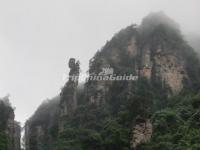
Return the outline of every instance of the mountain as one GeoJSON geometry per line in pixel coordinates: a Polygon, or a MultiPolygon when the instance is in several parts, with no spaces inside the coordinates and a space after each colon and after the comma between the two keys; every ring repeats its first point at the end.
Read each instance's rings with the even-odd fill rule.
{"type": "Polygon", "coordinates": [[[78,78],[80,73],[79,61],[74,58],[70,59],[68,64],[70,69],[68,82],[64,86],[61,91],[59,99],[54,103],[50,102],[45,105],[41,105],[33,116],[26,122],[26,150],[37,150],[41,149],[56,150],[125,150],[133,149],[142,150],[156,150],[187,149],[198,150],[200,147],[199,143],[200,139],[199,121],[200,87],[200,63],[198,57],[193,49],[184,39],[179,29],[179,25],[162,12],[152,13],[145,17],[140,25],[131,25],[114,35],[112,39],[105,44],[95,55],[90,61],[88,81],[83,86],[79,86],[78,78]],[[134,80],[127,80],[127,77],[134,76],[134,80]]]}
{"type": "Polygon", "coordinates": [[[21,128],[19,122],[15,121],[14,118],[14,110],[11,105],[8,97],[5,97],[0,99],[0,149],[3,150],[20,150],[20,144],[21,132],[21,128]]]}

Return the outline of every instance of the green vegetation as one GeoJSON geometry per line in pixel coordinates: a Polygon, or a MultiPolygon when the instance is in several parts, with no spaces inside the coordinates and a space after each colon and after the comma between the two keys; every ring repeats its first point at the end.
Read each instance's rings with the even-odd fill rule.
{"type": "MultiPolygon", "coordinates": [[[[91,105],[81,105],[73,116],[66,118],[65,130],[60,135],[57,142],[56,149],[59,150],[94,150],[92,149],[101,150],[130,150],[129,140],[130,141],[131,126],[134,124],[134,119],[139,113],[141,117],[146,118],[150,117],[153,124],[154,132],[151,141],[148,143],[140,145],[136,150],[158,150],[162,149],[171,150],[185,150],[198,150],[200,147],[199,142],[200,144],[200,110],[200,95],[184,97],[180,95],[172,97],[169,99],[162,95],[158,92],[149,91],[148,83],[142,80],[138,86],[141,86],[140,90],[136,92],[132,98],[133,101],[128,103],[120,98],[120,94],[115,97],[116,102],[120,103],[113,106],[112,102],[103,106],[99,107],[91,105]],[[152,111],[152,102],[153,104],[165,97],[166,105],[159,108],[160,104],[152,111]],[[149,101],[151,98],[153,102],[149,101]]],[[[117,88],[116,83],[113,87],[117,88]]]]}
{"type": "MultiPolygon", "coordinates": [[[[162,149],[171,150],[199,150],[200,148],[200,114],[200,108],[199,106],[200,96],[198,95],[194,96],[185,98],[182,96],[177,96],[176,99],[180,102],[173,104],[175,103],[169,103],[168,107],[162,110],[157,112],[152,116],[152,120],[154,128],[154,133],[152,139],[149,143],[141,145],[138,149],[139,150],[158,150],[162,149]]],[[[172,98],[174,102],[175,99],[172,98]]]]}
{"type": "Polygon", "coordinates": [[[0,150],[9,150],[9,138],[7,133],[6,132],[7,128],[8,130],[7,126],[8,120],[10,116],[13,112],[13,108],[10,105],[8,100],[2,99],[4,100],[0,100],[0,150]]]}

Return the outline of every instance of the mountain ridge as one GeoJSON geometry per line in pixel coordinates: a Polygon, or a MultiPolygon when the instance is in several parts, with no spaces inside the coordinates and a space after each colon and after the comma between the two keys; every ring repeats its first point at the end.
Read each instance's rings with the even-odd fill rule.
{"type": "MultiPolygon", "coordinates": [[[[143,150],[154,149],[159,149],[163,146],[169,149],[175,149],[193,147],[199,147],[197,142],[192,143],[193,137],[187,137],[186,132],[181,132],[181,137],[175,139],[178,141],[175,143],[174,137],[177,133],[173,128],[182,130],[187,127],[190,136],[194,132],[199,133],[199,130],[194,125],[190,130],[188,127],[192,122],[198,125],[198,120],[196,123],[194,116],[198,117],[199,113],[193,104],[199,104],[200,74],[200,64],[195,52],[184,40],[177,24],[168,17],[162,12],[157,13],[152,13],[145,18],[140,26],[134,25],[129,26],[118,33],[99,51],[95,55],[90,61],[89,71],[89,75],[99,74],[105,66],[113,69],[115,74],[135,74],[140,78],[136,81],[89,81],[85,84],[83,89],[79,91],[78,81],[68,80],[61,92],[60,99],[57,100],[59,112],[57,113],[58,121],[55,121],[54,128],[46,128],[50,124],[43,125],[39,122],[26,124],[28,140],[26,144],[26,150],[33,150],[43,149],[54,150],[94,150],[118,150],[139,149],[143,150]],[[179,140],[183,140],[186,139],[191,142],[184,146],[179,140]],[[184,122],[184,126],[180,123],[184,122]],[[31,131],[36,134],[31,134],[31,131]]],[[[73,58],[69,60],[70,76],[73,75],[79,76],[79,62],[73,58]]],[[[46,108],[50,107],[47,102],[46,108]]]]}

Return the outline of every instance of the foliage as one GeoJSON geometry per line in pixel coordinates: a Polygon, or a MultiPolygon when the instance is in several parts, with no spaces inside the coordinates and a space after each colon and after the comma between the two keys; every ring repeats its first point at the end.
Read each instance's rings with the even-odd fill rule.
{"type": "Polygon", "coordinates": [[[98,108],[93,105],[83,105],[78,108],[78,109],[74,116],[73,116],[66,118],[66,122],[65,129],[60,135],[56,146],[58,150],[66,150],[70,149],[85,150],[85,149],[90,150],[96,149],[97,150],[107,150],[105,149],[112,150],[120,150],[124,148],[128,148],[129,146],[128,137],[129,133],[129,129],[127,127],[127,129],[121,124],[116,120],[113,120],[111,115],[106,109],[102,107],[98,108]]]}
{"type": "Polygon", "coordinates": [[[200,143],[200,122],[199,117],[200,119],[200,112],[198,108],[197,110],[195,104],[194,106],[194,101],[198,102],[200,99],[199,95],[195,95],[190,98],[185,99],[180,95],[180,96],[175,98],[181,99],[182,97],[182,101],[180,101],[171,108],[167,108],[157,112],[153,115],[152,120],[154,128],[154,133],[152,139],[149,143],[138,146],[138,150],[147,150],[152,149],[157,150],[161,149],[172,150],[189,150],[187,149],[195,150],[199,150],[200,148],[199,141],[200,143]]]}
{"type": "Polygon", "coordinates": [[[0,150],[9,150],[8,142],[9,138],[7,134],[6,133],[7,127],[7,123],[10,116],[13,112],[13,109],[8,102],[4,100],[0,100],[0,150]]]}

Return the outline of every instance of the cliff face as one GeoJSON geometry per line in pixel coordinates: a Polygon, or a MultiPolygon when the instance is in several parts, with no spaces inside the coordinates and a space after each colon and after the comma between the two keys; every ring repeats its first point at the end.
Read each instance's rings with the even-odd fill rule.
{"type": "MultiPolygon", "coordinates": [[[[163,97],[163,99],[177,95],[184,89],[190,88],[195,89],[198,85],[195,83],[199,83],[199,79],[198,75],[200,74],[199,63],[198,59],[193,49],[184,41],[177,24],[163,13],[153,13],[143,19],[141,26],[132,25],[122,30],[117,34],[103,47],[101,51],[96,54],[90,63],[90,75],[99,74],[104,67],[108,66],[114,69],[114,74],[134,74],[142,78],[146,78],[149,83],[155,88],[159,83],[159,88],[166,93],[167,97],[163,97]],[[194,62],[192,67],[196,69],[191,69],[191,60],[194,62]]],[[[108,102],[114,97],[116,101],[120,98],[117,90],[112,91],[114,81],[90,81],[87,85],[88,91],[88,101],[96,104],[108,102]],[[119,96],[114,96],[112,93],[114,93],[119,96]]],[[[133,125],[131,145],[133,149],[139,144],[150,140],[153,131],[151,122],[147,116],[143,116],[144,122],[142,123],[133,125]]],[[[129,93],[135,93],[132,91],[138,88],[136,83],[129,83],[122,87],[120,92],[123,92],[126,88],[128,91],[124,98],[129,100],[129,93]]],[[[158,107],[154,105],[154,106],[149,105],[147,108],[152,107],[158,107]]],[[[146,110],[142,110],[138,115],[139,115],[146,110]]],[[[153,99],[150,96],[149,99],[153,99]]]]}
{"type": "MultiPolygon", "coordinates": [[[[185,86],[183,82],[188,82],[188,86],[193,78],[188,68],[189,61],[193,59],[197,61],[196,55],[190,46],[184,41],[180,32],[177,24],[169,18],[162,13],[153,13],[146,17],[145,18],[140,26],[133,25],[126,28],[122,30],[111,39],[93,59],[91,59],[90,66],[90,75],[94,74],[98,74],[107,66],[113,68],[115,74],[134,74],[143,77],[147,78],[151,83],[158,81],[162,83],[163,88],[168,89],[168,95],[178,94],[183,88],[185,86]]],[[[105,96],[108,91],[110,83],[108,85],[108,82],[104,83],[101,80],[96,82],[89,82],[88,87],[92,91],[90,97],[90,101],[94,102],[95,95],[99,95],[103,100],[100,101],[105,101],[105,96]]],[[[197,69],[199,64],[194,64],[197,69]]],[[[99,102],[99,97],[95,99],[99,102]]]]}
{"type": "Polygon", "coordinates": [[[56,105],[48,104],[44,106],[45,114],[40,107],[26,125],[26,150],[35,150],[39,149],[41,145],[49,150],[54,149],[78,149],[117,150],[135,148],[144,143],[150,141],[154,133],[153,126],[152,117],[155,112],[168,106],[170,100],[182,93],[185,94],[198,93],[200,86],[200,64],[195,52],[183,39],[177,24],[162,13],[153,13],[143,19],[141,26],[132,25],[122,30],[118,33],[99,51],[95,55],[90,61],[89,72],[89,77],[97,75],[103,76],[108,75],[126,76],[133,75],[138,76],[138,80],[134,81],[96,80],[89,80],[85,84],[83,89],[78,93],[79,62],[74,59],[70,59],[69,64],[70,71],[69,76],[74,78],[69,78],[61,92],[59,100],[56,101],[56,105]],[[52,109],[56,111],[49,116],[52,109]],[[53,123],[48,121],[57,118],[53,123]]]}
{"type": "Polygon", "coordinates": [[[19,123],[14,120],[14,111],[9,102],[9,99],[6,97],[1,100],[0,101],[0,136],[0,149],[9,150],[19,150],[21,149],[20,145],[21,133],[21,128],[19,123]]]}
{"type": "Polygon", "coordinates": [[[40,106],[36,111],[32,117],[26,122],[24,129],[25,129],[25,133],[24,137],[25,141],[25,149],[28,150],[50,150],[54,150],[54,148],[53,146],[57,137],[58,130],[59,114],[59,105],[60,97],[58,96],[52,99],[48,100],[47,100],[43,103],[40,106]]]}

